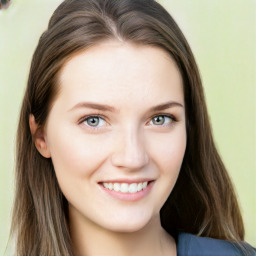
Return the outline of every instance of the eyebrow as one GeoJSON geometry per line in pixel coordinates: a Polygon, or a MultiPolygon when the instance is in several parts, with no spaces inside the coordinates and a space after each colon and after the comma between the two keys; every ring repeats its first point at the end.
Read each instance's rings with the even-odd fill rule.
{"type": "Polygon", "coordinates": [[[182,104],[177,102],[172,101],[170,102],[162,103],[162,104],[154,106],[148,110],[151,112],[164,110],[175,106],[182,107],[183,109],[183,105],[182,104]]]}
{"type": "Polygon", "coordinates": [[[97,103],[87,102],[81,102],[77,104],[68,111],[71,111],[75,109],[82,108],[98,109],[97,110],[113,112],[120,112],[113,107],[108,105],[99,104],[97,103]]]}
{"type": "MultiPolygon", "coordinates": [[[[68,111],[70,111],[81,108],[87,108],[94,109],[98,110],[111,112],[115,113],[119,113],[119,110],[114,108],[114,107],[108,105],[95,103],[89,102],[81,102],[77,104],[68,111]]],[[[176,107],[184,107],[181,103],[173,101],[171,101],[169,102],[163,103],[159,105],[154,106],[149,109],[149,112],[159,111],[167,109],[175,106],[176,107]]]]}

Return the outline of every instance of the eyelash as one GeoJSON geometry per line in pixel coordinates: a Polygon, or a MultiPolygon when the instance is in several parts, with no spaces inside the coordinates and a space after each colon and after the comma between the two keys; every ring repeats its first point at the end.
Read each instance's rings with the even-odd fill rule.
{"type": "MultiPolygon", "coordinates": [[[[156,125],[153,126],[164,127],[171,127],[173,124],[173,122],[177,122],[177,120],[175,116],[168,114],[161,114],[163,113],[155,115],[152,118],[151,116],[150,122],[156,117],[162,116],[166,118],[170,118],[171,119],[170,124],[156,125]]],[[[105,117],[99,114],[92,114],[94,115],[89,115],[82,118],[79,122],[79,124],[81,124],[87,121],[91,118],[97,118],[101,119],[105,121],[105,117]]],[[[97,127],[97,126],[94,127],[87,124],[86,123],[86,127],[92,130],[95,130],[102,129],[101,127],[97,127]]]]}
{"type": "Polygon", "coordinates": [[[166,118],[164,119],[168,118],[172,119],[170,121],[170,123],[161,125],[156,125],[152,124],[155,126],[160,127],[170,127],[174,125],[173,123],[176,122],[177,122],[177,121],[176,117],[170,114],[156,114],[158,115],[154,115],[153,118],[152,116],[150,122],[152,122],[154,118],[158,117],[160,116],[166,118]]]}
{"type": "MultiPolygon", "coordinates": [[[[80,119],[82,120],[78,123],[81,124],[87,121],[88,119],[93,118],[98,118],[104,120],[106,123],[105,118],[105,117],[101,115],[97,114],[93,115],[89,115],[84,117],[85,118],[80,119]]],[[[85,126],[90,129],[95,130],[101,129],[101,127],[95,127],[88,125],[85,126]]]]}

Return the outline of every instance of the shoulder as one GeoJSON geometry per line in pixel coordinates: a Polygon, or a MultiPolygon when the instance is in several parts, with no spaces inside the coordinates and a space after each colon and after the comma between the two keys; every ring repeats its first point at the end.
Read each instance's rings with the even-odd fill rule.
{"type": "MultiPolygon", "coordinates": [[[[191,234],[185,233],[181,233],[178,235],[177,242],[177,255],[180,256],[243,256],[245,255],[238,246],[231,242],[215,239],[204,237],[199,237],[191,234]]],[[[247,255],[256,256],[256,252],[251,247],[251,252],[247,255]]]]}

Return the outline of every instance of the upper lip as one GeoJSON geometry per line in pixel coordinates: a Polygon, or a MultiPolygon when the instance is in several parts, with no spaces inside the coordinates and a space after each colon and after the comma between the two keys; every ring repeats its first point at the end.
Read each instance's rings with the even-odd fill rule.
{"type": "Polygon", "coordinates": [[[127,179],[108,179],[98,182],[99,183],[126,183],[130,184],[135,183],[140,183],[153,181],[155,179],[145,178],[133,179],[129,179],[125,178],[127,179]]]}

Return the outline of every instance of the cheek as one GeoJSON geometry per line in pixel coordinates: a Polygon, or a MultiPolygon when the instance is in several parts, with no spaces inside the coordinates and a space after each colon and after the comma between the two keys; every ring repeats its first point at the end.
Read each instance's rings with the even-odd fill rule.
{"type": "Polygon", "coordinates": [[[104,139],[96,136],[91,136],[86,134],[82,132],[78,132],[72,128],[63,128],[61,130],[56,128],[56,132],[52,132],[48,137],[49,141],[48,142],[53,163],[56,174],[60,177],[64,174],[70,176],[80,176],[89,175],[93,173],[102,163],[107,157],[107,147],[103,144],[107,143],[104,139]]]}
{"type": "Polygon", "coordinates": [[[176,141],[175,140],[171,140],[173,141],[169,144],[166,144],[162,151],[162,156],[161,156],[163,160],[162,163],[162,170],[164,173],[172,175],[172,174],[179,173],[181,165],[182,165],[184,155],[186,146],[186,143],[184,142],[182,143],[181,144],[179,140],[175,146],[176,141]]]}
{"type": "Polygon", "coordinates": [[[149,142],[148,147],[151,153],[151,159],[152,167],[158,171],[158,176],[155,185],[155,193],[151,196],[154,198],[153,202],[157,202],[154,210],[157,215],[166,201],[173,189],[176,183],[180,170],[182,164],[185,151],[186,147],[186,132],[185,127],[180,126],[167,133],[149,134],[147,140],[149,142]]]}
{"type": "Polygon", "coordinates": [[[157,163],[159,169],[162,174],[169,175],[173,175],[177,174],[178,175],[183,159],[186,147],[186,132],[185,128],[178,130],[175,132],[168,134],[162,134],[156,138],[151,140],[151,144],[150,146],[154,162],[157,163]]]}

